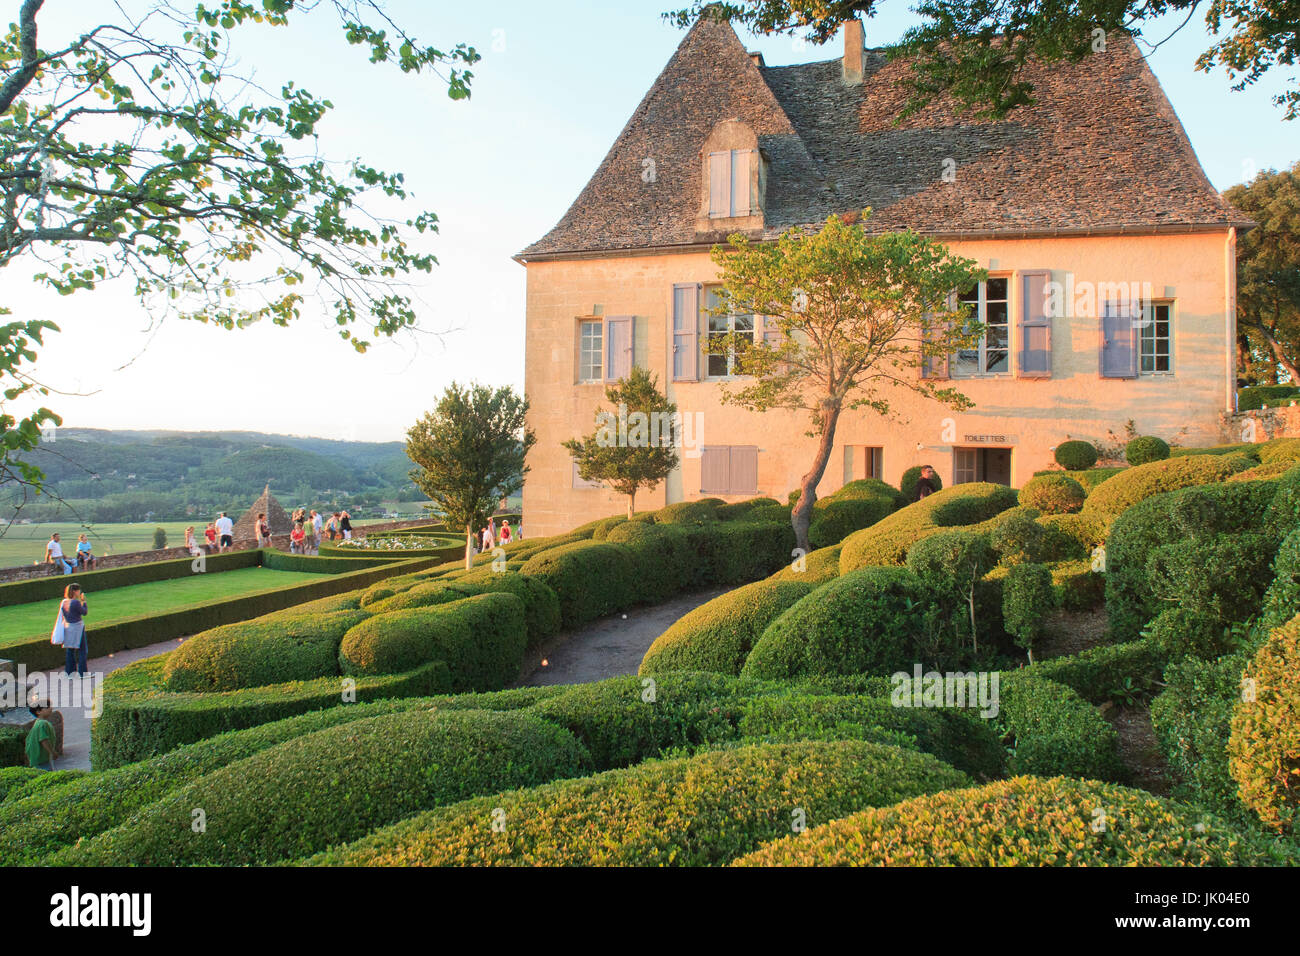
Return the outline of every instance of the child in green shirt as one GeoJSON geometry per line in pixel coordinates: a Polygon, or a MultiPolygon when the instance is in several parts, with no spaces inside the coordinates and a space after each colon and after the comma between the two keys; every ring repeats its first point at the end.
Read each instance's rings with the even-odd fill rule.
{"type": "Polygon", "coordinates": [[[30,707],[31,713],[36,718],[26,738],[26,753],[30,766],[45,770],[53,770],[53,761],[55,753],[55,734],[54,729],[48,718],[53,714],[49,704],[45,702],[30,707]]]}

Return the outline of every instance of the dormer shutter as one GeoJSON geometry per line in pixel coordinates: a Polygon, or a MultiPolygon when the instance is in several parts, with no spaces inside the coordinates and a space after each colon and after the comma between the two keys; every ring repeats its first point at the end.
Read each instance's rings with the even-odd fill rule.
{"type": "Polygon", "coordinates": [[[731,155],[729,151],[711,152],[709,158],[709,216],[715,218],[729,217],[730,212],[731,190],[731,155]]]}

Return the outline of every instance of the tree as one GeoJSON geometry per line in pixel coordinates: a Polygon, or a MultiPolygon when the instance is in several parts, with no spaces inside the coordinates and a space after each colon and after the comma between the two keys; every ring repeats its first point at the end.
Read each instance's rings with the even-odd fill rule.
{"type": "Polygon", "coordinates": [[[831,216],[819,231],[792,229],[771,243],[752,244],[740,233],[712,251],[722,285],[717,313],[762,315],[762,337],[737,333],[708,336],[709,352],[734,354],[737,371],[754,378],[723,387],[722,401],[757,411],[780,408],[808,410],[812,420],[810,435],[820,439],[812,464],[803,477],[792,520],[799,548],[809,549],[808,529],[819,483],[829,461],[840,416],[845,409],[868,408],[883,416],[891,414],[891,397],[897,389],[918,393],[958,410],[973,404],[960,391],[919,375],[922,365],[977,344],[983,328],[953,296],[986,276],[973,261],[951,255],[942,244],[908,231],[871,235],[865,228],[864,218],[831,216]]]}
{"type": "Polygon", "coordinates": [[[585,480],[602,481],[617,492],[628,496],[627,514],[629,519],[634,516],[636,492],[643,487],[649,489],[659,485],[678,465],[676,418],[677,407],[659,391],[656,378],[645,369],[634,367],[628,376],[606,390],[606,398],[616,411],[597,410],[596,416],[597,430],[583,439],[570,439],[563,443],[578,464],[579,476],[585,480]]]}
{"type": "Polygon", "coordinates": [[[464,527],[466,532],[465,568],[472,566],[474,530],[484,524],[500,500],[521,490],[527,470],[526,455],[537,439],[526,425],[527,402],[507,386],[495,390],[476,384],[465,387],[452,383],[434,408],[407,431],[406,454],[418,467],[410,472],[411,479],[432,503],[424,508],[444,514],[448,527],[464,527]]]}
{"type": "MultiPolygon", "coordinates": [[[[156,0],[130,14],[119,4],[96,5],[110,15],[57,50],[40,47],[37,22],[44,0],[22,0],[17,19],[0,39],[0,269],[34,258],[37,280],[65,295],[92,288],[107,280],[129,276],[142,303],[233,330],[266,319],[283,326],[294,320],[309,295],[330,312],[343,339],[364,352],[367,333],[389,336],[416,323],[415,307],[401,280],[432,269],[436,258],[409,245],[411,233],[437,231],[437,217],[423,210],[400,222],[367,215],[364,206],[376,194],[398,202],[411,198],[401,174],[382,171],[358,159],[340,168],[315,152],[316,131],[333,104],[288,82],[276,94],[262,89],[253,66],[241,66],[234,34],[253,25],[283,28],[316,11],[332,12],[349,44],[364,47],[373,63],[392,62],[404,73],[438,74],[453,99],[467,98],[477,52],[463,44],[446,51],[423,44],[390,19],[380,3],[369,0],[223,0],[187,9],[166,0],[156,0]]],[[[30,363],[43,331],[58,331],[47,321],[0,326],[0,378],[6,401],[37,385],[19,370],[15,355],[30,363]]],[[[31,447],[31,435],[58,416],[43,408],[21,420],[0,414],[0,481],[19,469],[10,463],[31,447]]],[[[27,469],[21,477],[39,491],[42,475],[27,469]]]]}
{"type": "MultiPolygon", "coordinates": [[[[912,95],[905,112],[921,108],[937,96],[947,93],[979,115],[1000,118],[1016,107],[1033,102],[1033,85],[1024,79],[1024,69],[1031,58],[1044,62],[1079,61],[1104,48],[1107,35],[1130,34],[1153,50],[1173,33],[1152,41],[1142,35],[1164,14],[1186,14],[1176,33],[1204,6],[1207,31],[1216,39],[1195,61],[1200,72],[1222,66],[1237,91],[1256,82],[1275,66],[1292,66],[1300,56],[1300,2],[1293,0],[1134,0],[921,0],[911,8],[923,21],[890,50],[891,55],[915,57],[912,95]]],[[[801,34],[813,44],[829,41],[846,19],[874,16],[884,0],[741,0],[721,3],[695,0],[691,8],[664,14],[670,21],[685,27],[701,16],[735,20],[757,34],[801,34]]],[[[1293,75],[1287,89],[1272,98],[1289,121],[1300,114],[1300,90],[1293,75]]]]}
{"type": "MultiPolygon", "coordinates": [[[[1278,366],[1285,370],[1293,384],[1300,381],[1300,246],[1300,161],[1287,170],[1260,172],[1251,183],[1233,186],[1223,196],[1258,225],[1239,236],[1237,243],[1237,325],[1248,338],[1247,359],[1258,357],[1272,369],[1269,378],[1276,383],[1278,366]]],[[[1247,370],[1256,363],[1248,361],[1247,370]]]]}

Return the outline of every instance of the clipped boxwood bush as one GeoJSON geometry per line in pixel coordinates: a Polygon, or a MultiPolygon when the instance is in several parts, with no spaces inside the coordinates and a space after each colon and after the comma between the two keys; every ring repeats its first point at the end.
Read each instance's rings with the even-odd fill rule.
{"type": "Polygon", "coordinates": [[[577,773],[582,764],[582,749],[568,732],[522,712],[415,710],[357,720],[282,743],[205,775],[144,809],[124,824],[53,856],[52,864],[110,866],[272,863],[301,856],[356,837],[417,812],[475,795],[531,785],[577,773]],[[207,831],[196,834],[191,827],[193,808],[204,810],[207,831]]]}
{"type": "Polygon", "coordinates": [[[769,623],[797,601],[812,591],[814,586],[811,582],[768,579],[744,586],[720,596],[690,611],[660,635],[646,652],[639,669],[641,676],[675,671],[705,671],[729,674],[739,674],[750,651],[769,623]]]}
{"type": "Polygon", "coordinates": [[[1288,856],[1254,835],[1203,815],[1200,811],[1135,789],[1096,782],[1023,776],[967,790],[949,791],[912,799],[889,807],[866,810],[794,836],[787,836],[735,861],[738,866],[1249,866],[1288,862],[1288,856]]]}
{"type": "Polygon", "coordinates": [[[593,540],[604,540],[610,531],[621,524],[626,523],[628,519],[626,515],[615,515],[598,521],[594,523],[591,536],[593,540]]]}
{"type": "Polygon", "coordinates": [[[1068,686],[1092,704],[1099,705],[1109,700],[1116,700],[1120,695],[1135,692],[1143,696],[1153,691],[1161,680],[1167,657],[1153,640],[1144,639],[1123,644],[1095,647],[1078,653],[1038,662],[1024,669],[1022,673],[1068,686]]]}
{"type": "Polygon", "coordinates": [[[1257,636],[1262,639],[1275,628],[1287,622],[1300,605],[1300,526],[1284,538],[1275,558],[1272,569],[1273,577],[1263,598],[1261,612],[1255,627],[1257,636]]]}
{"type": "Polygon", "coordinates": [[[688,536],[698,558],[696,585],[700,587],[741,584],[768,576],[792,561],[795,542],[793,527],[787,522],[746,521],[742,522],[708,523],[688,530],[688,536]]]}
{"type": "Polygon", "coordinates": [[[1282,833],[1293,832],[1300,817],[1300,630],[1300,613],[1274,630],[1254,656],[1243,675],[1243,690],[1232,717],[1228,750],[1230,774],[1239,785],[1241,799],[1267,827],[1282,833]]]}
{"type": "Polygon", "coordinates": [[[308,861],[318,865],[581,865],[694,866],[722,864],[790,831],[794,822],[822,823],[864,807],[889,805],[912,796],[969,784],[967,776],[928,755],[857,740],[763,745],[700,754],[489,797],[427,812],[308,861]],[[492,814],[497,809],[505,827],[499,834],[491,831],[492,814]]]}
{"type": "Polygon", "coordinates": [[[699,522],[719,520],[718,509],[724,503],[715,497],[696,500],[679,502],[665,506],[654,513],[655,523],[670,524],[691,524],[699,522]]]}
{"type": "Polygon", "coordinates": [[[1064,469],[1068,471],[1084,471],[1092,468],[1098,460],[1098,453],[1096,448],[1092,443],[1081,440],[1070,440],[1061,443],[1057,446],[1054,455],[1055,461],[1064,469]]]}
{"type": "Polygon", "coordinates": [[[366,611],[343,610],[319,615],[309,614],[286,618],[267,618],[215,628],[201,633],[181,644],[168,658],[164,673],[168,689],[174,691],[199,691],[230,690],[295,680],[306,680],[338,674],[338,649],[344,633],[367,617],[366,611]]]}
{"type": "Polygon", "coordinates": [[[1261,445],[1258,450],[1259,460],[1262,464],[1270,464],[1287,461],[1293,462],[1300,462],[1300,438],[1284,438],[1282,439],[1275,439],[1261,445]]]}
{"type": "Polygon", "coordinates": [[[539,578],[557,594],[560,605],[561,625],[566,629],[576,628],[635,603],[637,562],[626,548],[616,544],[581,541],[547,549],[529,558],[521,570],[523,575],[539,578]]]}
{"type": "Polygon", "coordinates": [[[365,675],[401,673],[435,661],[442,661],[448,667],[451,692],[494,690],[517,678],[527,641],[524,602],[510,593],[487,593],[441,605],[395,611],[370,617],[346,632],[338,653],[344,673],[365,675]]]}
{"type": "Polygon", "coordinates": [[[699,562],[687,527],[679,524],[649,524],[637,522],[626,522],[610,532],[607,542],[626,547],[635,567],[636,592],[626,596],[623,606],[639,603],[658,604],[696,586],[699,570],[699,562]]]}
{"type": "Polygon", "coordinates": [[[1138,503],[1154,495],[1193,486],[1222,482],[1231,475],[1250,467],[1249,460],[1224,456],[1190,456],[1157,461],[1127,469],[1094,490],[1087,498],[1082,512],[1116,517],[1138,503]]]}
{"type": "Polygon", "coordinates": [[[1056,608],[1051,571],[1044,564],[1024,563],[1011,567],[1003,587],[1003,620],[1006,631],[1014,637],[1016,644],[1027,651],[1031,662],[1034,657],[1034,650],[1042,636],[1046,619],[1056,608]]]}
{"type": "Polygon", "coordinates": [[[1061,775],[1122,782],[1127,775],[1118,755],[1117,733],[1095,708],[1069,687],[1022,672],[1003,673],[1000,683],[1000,708],[996,721],[1012,751],[1008,764],[1010,774],[1061,775]]]}
{"type": "Polygon", "coordinates": [[[1019,503],[1038,510],[1041,514],[1066,514],[1078,512],[1082,507],[1087,494],[1083,486],[1073,478],[1061,473],[1051,473],[1031,478],[1019,492],[1019,503]]]}
{"type": "Polygon", "coordinates": [[[1146,580],[1155,600],[1166,606],[1173,605],[1183,612],[1226,623],[1243,622],[1254,616],[1271,581],[1274,544],[1268,536],[1243,530],[1235,534],[1222,534],[1176,540],[1153,548],[1147,558],[1146,580]]]}
{"type": "Polygon", "coordinates": [[[1125,451],[1125,458],[1130,466],[1139,466],[1150,462],[1164,460],[1170,457],[1170,446],[1164,440],[1154,436],[1139,436],[1132,439],[1127,443],[1125,451]]]}
{"type": "Polygon", "coordinates": [[[819,585],[838,577],[841,548],[840,544],[830,547],[818,549],[803,557],[802,564],[797,559],[771,577],[780,580],[799,581],[819,585]]]}
{"type": "Polygon", "coordinates": [[[716,508],[716,515],[719,520],[745,520],[754,509],[773,506],[780,507],[780,503],[771,497],[756,497],[746,500],[722,505],[716,508]]]}
{"type": "Polygon", "coordinates": [[[467,596],[491,593],[508,593],[517,596],[524,604],[526,629],[529,647],[536,647],[559,632],[561,621],[561,614],[558,596],[543,580],[519,573],[507,563],[505,570],[497,571],[494,567],[478,568],[456,580],[451,587],[467,596]]]}
{"type": "Polygon", "coordinates": [[[774,522],[790,524],[792,515],[792,506],[776,504],[760,505],[748,512],[747,520],[774,522]]]}
{"type": "Polygon", "coordinates": [[[934,599],[930,589],[912,572],[899,568],[868,568],[845,574],[804,597],[775,619],[760,636],[744,665],[741,675],[758,679],[786,679],[796,677],[871,672],[884,674],[910,668],[913,662],[924,659],[919,635],[918,609],[934,599]]]}
{"type": "Polygon", "coordinates": [[[854,533],[844,540],[841,552],[841,574],[870,566],[902,565],[912,544],[940,528],[979,524],[1017,505],[1017,494],[1014,489],[991,483],[966,483],[942,490],[891,514],[870,527],[854,533]]]}
{"type": "Polygon", "coordinates": [[[851,533],[869,527],[895,510],[896,500],[892,497],[828,498],[816,502],[809,530],[809,542],[813,548],[818,549],[836,545],[851,533]]]}

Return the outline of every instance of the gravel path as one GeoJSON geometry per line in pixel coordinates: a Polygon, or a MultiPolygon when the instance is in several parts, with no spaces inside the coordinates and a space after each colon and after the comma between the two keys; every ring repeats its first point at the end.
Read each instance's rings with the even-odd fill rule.
{"type": "Polygon", "coordinates": [[[520,687],[592,682],[619,675],[636,674],[645,652],[659,635],[684,614],[729,590],[724,588],[692,593],[655,606],[635,609],[623,614],[612,615],[576,632],[559,635],[534,655],[531,672],[519,682],[520,687]]]}

